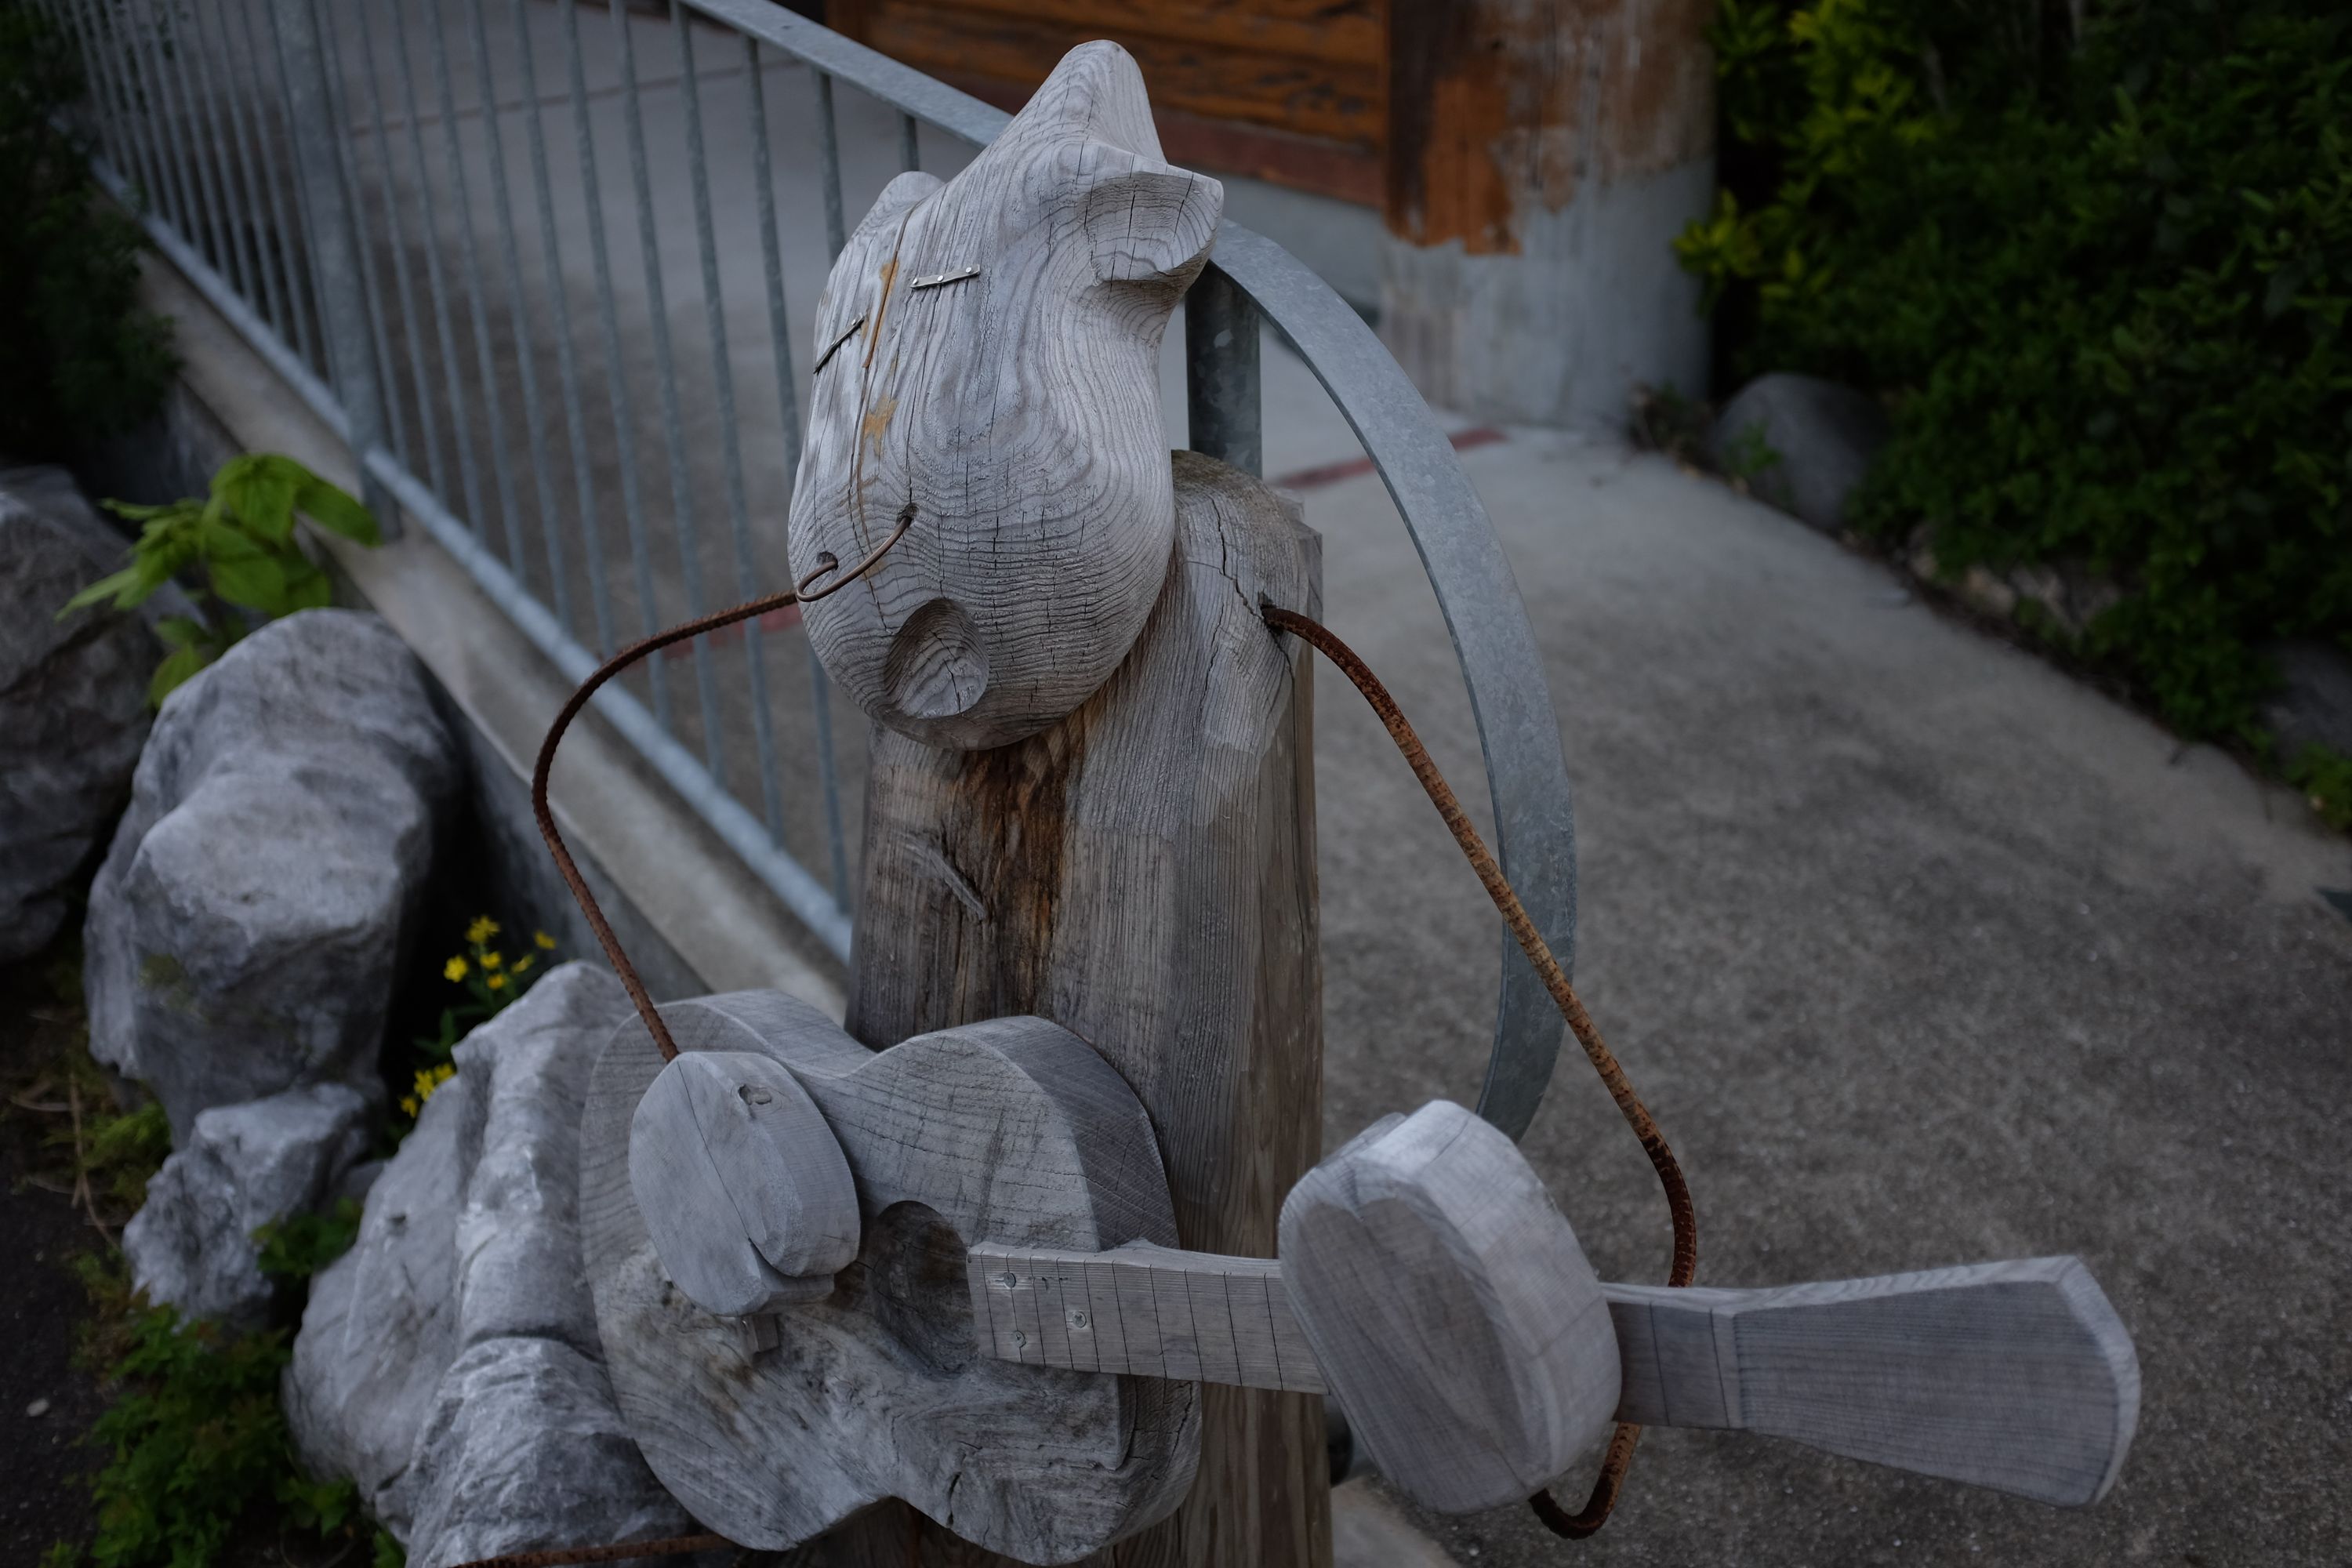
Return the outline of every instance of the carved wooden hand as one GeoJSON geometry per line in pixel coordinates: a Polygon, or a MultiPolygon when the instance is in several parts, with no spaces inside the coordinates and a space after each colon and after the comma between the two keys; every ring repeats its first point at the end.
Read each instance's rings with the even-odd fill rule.
{"type": "Polygon", "coordinates": [[[814,1531],[827,1513],[889,1493],[942,1510],[940,1463],[899,1446],[909,1416],[951,1409],[971,1450],[954,1457],[958,1473],[990,1474],[988,1512],[944,1489],[943,1521],[1000,1550],[1046,1562],[1149,1522],[1190,1480],[1189,1430],[1165,1402],[1129,1407],[1152,1457],[1112,1487],[1084,1469],[1086,1443],[1041,1458],[1034,1438],[1042,1409],[1083,1422],[1075,1386],[1019,1376],[1147,1390],[1199,1380],[1334,1395],[1384,1475],[1427,1507],[1459,1513],[1510,1502],[1559,1478],[1617,1421],[1756,1430],[1875,1462],[2067,1505],[2094,1502],[2113,1482],[2136,1424],[2138,1373],[2127,1334],[2082,1264],[2063,1258],[1751,1291],[1601,1285],[1537,1176],[1504,1134],[1444,1100],[1377,1123],[1302,1179],[1283,1208],[1279,1262],[1175,1250],[1147,1120],[1115,1072],[1068,1033],[1041,1019],[1008,1019],[921,1037],[871,1056],[808,1008],[753,994],[680,1005],[682,1053],[626,1108],[624,1083],[647,1075],[650,1053],[625,1026],[599,1072],[588,1125],[617,1131],[626,1109],[632,1258],[615,1268],[616,1160],[592,1161],[591,1269],[600,1312],[678,1342],[615,1357],[625,1411],[658,1427],[646,1455],[707,1521],[749,1545],[814,1531]],[[752,1431],[816,1436],[822,1472],[857,1468],[859,1485],[825,1491],[803,1472],[812,1456],[760,1444],[750,1486],[714,1484],[718,1458],[752,1431]],[[954,1234],[894,1306],[873,1295],[912,1205],[954,1234]],[[674,1298],[656,1315],[642,1305],[665,1279],[714,1314],[774,1310],[772,1334],[747,1342],[674,1298]],[[846,1236],[861,1256],[822,1302],[807,1266],[846,1236]],[[977,1349],[979,1360],[908,1353],[906,1324],[977,1349]],[[677,1394],[706,1375],[727,1383],[723,1418],[677,1394]],[[757,1499],[758,1536],[732,1509],[763,1487],[794,1495],[757,1499]],[[856,1177],[854,1205],[827,1175],[837,1157],[856,1177]],[[861,1395],[846,1406],[829,1377],[856,1375],[861,1395]],[[796,1109],[780,1077],[804,1086],[813,1117],[796,1109]]]}

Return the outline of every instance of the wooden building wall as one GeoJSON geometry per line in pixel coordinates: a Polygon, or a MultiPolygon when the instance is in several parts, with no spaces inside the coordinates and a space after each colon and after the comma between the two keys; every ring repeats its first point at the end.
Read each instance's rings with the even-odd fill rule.
{"type": "Polygon", "coordinates": [[[835,29],[994,103],[1016,109],[1068,49],[1093,37],[1113,38],[1136,57],[1151,90],[1163,143],[1171,160],[1379,206],[1382,201],[1387,116],[1388,0],[829,0],[826,20],[835,29]]]}

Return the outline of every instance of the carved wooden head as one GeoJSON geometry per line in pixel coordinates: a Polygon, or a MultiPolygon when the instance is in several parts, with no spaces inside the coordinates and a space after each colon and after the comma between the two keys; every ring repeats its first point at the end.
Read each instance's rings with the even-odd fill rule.
{"type": "Polygon", "coordinates": [[[982,750],[1025,737],[1075,710],[1110,675],[1139,634],[1170,569],[1174,501],[1158,396],[1157,354],[1169,315],[1207,257],[1223,204],[1220,184],[1164,163],[1139,71],[1123,48],[1097,41],[1073,49],[998,139],[950,182],[908,173],[887,185],[835,263],[819,308],[809,432],[798,474],[788,534],[794,572],[861,560],[915,507],[912,529],[869,575],[805,610],[806,626],[823,663],[872,719],[934,746],[982,750]]]}

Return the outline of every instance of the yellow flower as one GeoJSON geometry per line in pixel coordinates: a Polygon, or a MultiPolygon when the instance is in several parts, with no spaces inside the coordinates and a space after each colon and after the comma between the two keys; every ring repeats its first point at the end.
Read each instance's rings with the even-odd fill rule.
{"type": "Polygon", "coordinates": [[[445,964],[443,972],[446,980],[453,983],[462,982],[469,972],[470,966],[463,956],[452,956],[445,964]]]}
{"type": "Polygon", "coordinates": [[[535,933],[533,939],[535,944],[542,950],[552,952],[558,945],[554,938],[542,931],[535,933]]]}
{"type": "Polygon", "coordinates": [[[527,954],[516,962],[512,967],[511,973],[520,974],[529,970],[535,962],[535,956],[527,954]]]}
{"type": "Polygon", "coordinates": [[[467,938],[469,942],[478,945],[485,942],[499,933],[501,929],[495,921],[487,916],[478,916],[468,925],[467,938]]]}
{"type": "Polygon", "coordinates": [[[485,970],[495,971],[501,967],[503,961],[501,953],[495,950],[482,952],[480,961],[485,970]]]}
{"type": "Polygon", "coordinates": [[[487,977],[486,984],[488,988],[492,991],[498,991],[503,989],[507,983],[506,975],[496,973],[492,973],[487,977]]]}
{"type": "Polygon", "coordinates": [[[403,1098],[399,1104],[404,1114],[413,1120],[417,1116],[421,1108],[419,1100],[413,1096],[403,1098]]]}

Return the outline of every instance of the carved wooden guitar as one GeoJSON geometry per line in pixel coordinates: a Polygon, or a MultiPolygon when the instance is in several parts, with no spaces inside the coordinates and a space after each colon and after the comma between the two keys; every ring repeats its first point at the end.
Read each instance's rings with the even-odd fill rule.
{"type": "Polygon", "coordinates": [[[656,1472],[704,1521],[745,1545],[787,1545],[886,1495],[900,1495],[971,1540],[1034,1562],[1069,1561],[1160,1516],[1192,1479],[1191,1400],[1172,1392],[1197,1380],[1336,1397],[1379,1468],[1402,1491],[1440,1512],[1510,1503],[1562,1476],[1618,1421],[1754,1431],[1901,1468],[2069,1506],[2095,1502],[2114,1482],[2136,1426],[2139,1377],[2128,1334],[2080,1261],[2052,1258],[1755,1290],[1603,1285],[1538,1177],[1504,1134],[1444,1100],[1381,1121],[1315,1167],[1283,1205],[1278,1260],[1178,1251],[1150,1121],[1118,1074],[1087,1044],[1044,1019],[1017,1017],[942,1031],[871,1054],[803,1004],[756,992],[665,1007],[682,1054],[663,1067],[636,1020],[622,1026],[597,1072],[584,1121],[583,1215],[591,1279],[622,1405],[656,1472]]]}

